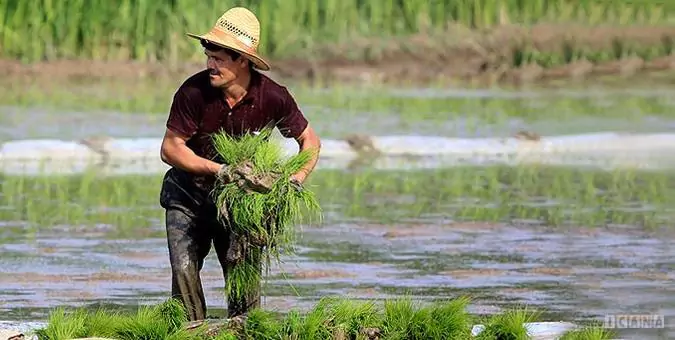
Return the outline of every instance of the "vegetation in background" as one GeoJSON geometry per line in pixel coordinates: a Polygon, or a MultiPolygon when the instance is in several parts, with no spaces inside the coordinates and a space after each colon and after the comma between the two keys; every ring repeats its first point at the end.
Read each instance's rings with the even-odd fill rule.
{"type": "Polygon", "coordinates": [[[396,2],[367,2],[350,0],[340,1],[264,1],[250,0],[222,1],[210,0],[195,2],[186,0],[156,1],[141,0],[103,1],[68,0],[58,1],[41,0],[34,2],[15,0],[3,0],[0,4],[0,56],[32,61],[47,59],[82,58],[153,61],[162,60],[176,62],[187,59],[203,58],[199,46],[185,37],[185,32],[203,32],[209,29],[221,13],[232,6],[241,5],[248,7],[258,15],[262,25],[261,53],[274,58],[287,56],[300,49],[312,47],[321,42],[349,41],[359,36],[396,36],[423,31],[443,30],[451,22],[460,23],[470,28],[488,28],[502,23],[578,22],[592,25],[602,23],[627,24],[648,24],[669,23],[668,14],[674,7],[667,1],[555,1],[551,0],[525,1],[461,0],[427,1],[407,0],[396,2]]]}
{"type": "MultiPolygon", "coordinates": [[[[64,340],[79,337],[104,336],[122,340],[131,339],[163,340],[168,339],[233,339],[260,339],[277,340],[292,339],[303,340],[326,339],[368,339],[371,334],[383,340],[411,340],[415,339],[444,340],[464,340],[470,338],[473,324],[480,319],[468,314],[466,308],[470,300],[464,297],[419,306],[409,298],[387,299],[382,306],[372,301],[359,301],[325,296],[307,313],[302,314],[294,310],[282,316],[257,308],[250,312],[244,325],[222,329],[215,334],[207,331],[207,324],[187,332],[182,326],[186,319],[181,305],[172,300],[153,307],[142,306],[136,315],[121,315],[100,310],[93,313],[80,309],[67,314],[61,307],[50,314],[48,326],[38,332],[41,340],[64,340]]],[[[523,310],[514,310],[482,318],[486,328],[479,333],[477,339],[486,340],[511,339],[529,339],[524,322],[537,322],[538,314],[523,310]]],[[[594,326],[586,326],[564,339],[587,340],[598,340],[611,339],[614,334],[594,326]]]]}

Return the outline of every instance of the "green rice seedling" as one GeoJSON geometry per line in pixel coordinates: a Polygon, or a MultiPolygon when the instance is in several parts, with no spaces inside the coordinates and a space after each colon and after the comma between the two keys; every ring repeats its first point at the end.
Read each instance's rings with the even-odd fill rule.
{"type": "MultiPolygon", "coordinates": [[[[248,339],[252,340],[259,339],[266,339],[270,340],[277,339],[281,339],[282,331],[282,326],[273,313],[271,312],[260,309],[255,309],[248,313],[246,321],[243,328],[238,336],[239,339],[248,339]]],[[[236,336],[236,333],[230,333],[236,336]]]]}
{"type": "Polygon", "coordinates": [[[411,330],[414,326],[414,322],[417,314],[413,300],[410,297],[391,301],[388,300],[384,302],[384,319],[382,323],[382,331],[389,339],[396,340],[400,340],[409,339],[411,336],[411,330]]]}
{"type": "Polygon", "coordinates": [[[452,300],[446,301],[437,301],[430,306],[424,308],[428,311],[428,320],[422,324],[423,328],[419,338],[436,339],[466,339],[470,336],[470,332],[473,318],[468,313],[466,309],[470,301],[469,297],[459,297],[452,300]]]}
{"type": "MultiPolygon", "coordinates": [[[[48,326],[39,331],[40,339],[70,339],[76,337],[108,337],[121,340],[130,339],[169,339],[250,340],[255,339],[288,340],[339,339],[364,340],[368,338],[364,333],[371,331],[382,339],[438,340],[471,339],[472,318],[466,310],[469,300],[465,297],[449,300],[441,300],[423,306],[412,302],[410,296],[385,300],[382,309],[372,301],[358,301],[337,297],[322,297],[311,310],[302,314],[296,310],[291,310],[283,316],[259,308],[250,311],[245,323],[223,328],[215,335],[205,333],[206,328],[202,326],[189,331],[181,325],[185,322],[181,305],[170,300],[158,305],[141,307],[136,313],[122,315],[101,310],[94,314],[87,314],[83,308],[66,315],[61,307],[56,309],[50,314],[48,326]]],[[[487,318],[484,329],[475,339],[527,339],[524,323],[536,321],[538,315],[522,308],[515,308],[487,318]]],[[[607,339],[610,333],[598,327],[587,327],[567,334],[563,339],[607,339]]]]}
{"type": "Polygon", "coordinates": [[[178,339],[177,335],[185,336],[185,332],[182,328],[182,324],[187,321],[187,316],[181,303],[174,299],[169,299],[165,302],[155,306],[141,306],[138,310],[135,315],[126,317],[121,320],[116,333],[116,338],[122,340],[142,339],[153,340],[168,339],[166,338],[178,339]]]}
{"type": "Polygon", "coordinates": [[[232,137],[224,133],[213,134],[214,147],[224,163],[236,167],[248,163],[251,177],[268,176],[268,192],[245,190],[241,187],[239,179],[224,183],[218,182],[213,192],[219,211],[218,217],[235,237],[242,237],[252,241],[243,263],[234,264],[233,275],[228,275],[227,290],[228,296],[239,298],[258,285],[259,277],[257,264],[258,260],[264,260],[268,268],[272,259],[279,260],[281,247],[290,254],[293,250],[295,236],[293,223],[303,216],[303,208],[311,214],[320,213],[320,207],[314,193],[308,189],[296,190],[290,180],[290,176],[299,171],[309,161],[313,151],[305,150],[285,160],[280,145],[269,139],[274,128],[266,127],[258,134],[246,134],[241,137],[232,137]],[[256,247],[263,247],[264,251],[257,250],[256,247]]]}
{"type": "Polygon", "coordinates": [[[617,336],[616,332],[610,329],[604,328],[599,325],[584,326],[580,329],[571,330],[562,335],[558,340],[604,340],[615,339],[617,336]]]}
{"type": "Polygon", "coordinates": [[[239,338],[235,332],[231,330],[220,331],[214,338],[213,336],[212,340],[239,340],[239,338]]]}
{"type": "Polygon", "coordinates": [[[80,308],[71,313],[66,314],[63,308],[58,308],[50,314],[47,327],[37,330],[36,334],[41,339],[55,340],[60,339],[67,340],[88,337],[107,337],[120,340],[168,340],[195,340],[203,338],[200,329],[190,332],[183,328],[183,324],[188,320],[182,304],[174,299],[169,299],[161,304],[150,306],[141,306],[135,314],[125,315],[100,309],[93,313],[89,313],[86,309],[80,308]]]}
{"type": "Polygon", "coordinates": [[[499,340],[503,339],[508,340],[527,340],[530,338],[525,323],[537,322],[540,314],[539,312],[529,311],[526,309],[515,309],[513,310],[509,310],[499,314],[493,315],[487,319],[484,330],[475,338],[478,340],[499,340]]]}
{"type": "Polygon", "coordinates": [[[99,308],[93,313],[88,313],[86,320],[85,331],[82,333],[89,336],[94,335],[100,337],[113,338],[118,335],[119,327],[125,321],[125,317],[118,312],[114,311],[109,311],[99,308]]]}
{"type": "Polygon", "coordinates": [[[614,331],[600,327],[585,327],[579,330],[573,330],[566,333],[559,340],[605,340],[614,339],[617,337],[617,333],[614,331]]]}
{"type": "Polygon", "coordinates": [[[362,301],[330,297],[324,297],[319,302],[317,308],[325,308],[328,312],[328,319],[326,321],[331,327],[334,338],[351,339],[362,339],[367,329],[378,330],[381,328],[381,319],[378,309],[373,301],[362,301]]]}
{"type": "Polygon", "coordinates": [[[50,340],[68,340],[87,336],[87,313],[83,310],[76,310],[75,312],[67,314],[64,308],[60,307],[50,313],[47,321],[48,325],[44,328],[39,329],[35,332],[39,339],[50,340]]]}

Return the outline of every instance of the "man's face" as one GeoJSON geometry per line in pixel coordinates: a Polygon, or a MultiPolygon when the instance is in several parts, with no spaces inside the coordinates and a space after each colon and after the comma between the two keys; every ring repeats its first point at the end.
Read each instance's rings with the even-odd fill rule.
{"type": "Polygon", "coordinates": [[[240,57],[235,60],[224,50],[214,51],[205,49],[205,54],[207,57],[207,67],[210,72],[210,82],[213,87],[226,88],[232,81],[236,80],[246,67],[246,63],[245,58],[240,57]]]}

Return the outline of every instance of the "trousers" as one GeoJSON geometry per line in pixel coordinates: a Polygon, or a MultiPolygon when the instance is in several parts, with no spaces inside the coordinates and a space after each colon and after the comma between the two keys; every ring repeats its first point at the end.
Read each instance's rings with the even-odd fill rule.
{"type": "MultiPolygon", "coordinates": [[[[190,321],[202,320],[206,318],[207,311],[203,287],[200,274],[206,257],[213,246],[222,270],[223,279],[227,282],[228,274],[234,264],[228,262],[226,255],[230,244],[230,234],[228,230],[217,218],[217,208],[207,191],[194,185],[190,180],[189,175],[176,168],[172,168],[165,174],[160,195],[160,204],[165,210],[167,241],[172,275],[171,296],[180,300],[186,309],[190,321]]],[[[227,311],[230,318],[245,314],[252,309],[260,306],[260,287],[256,287],[251,293],[240,299],[232,299],[227,296],[227,311]]]]}

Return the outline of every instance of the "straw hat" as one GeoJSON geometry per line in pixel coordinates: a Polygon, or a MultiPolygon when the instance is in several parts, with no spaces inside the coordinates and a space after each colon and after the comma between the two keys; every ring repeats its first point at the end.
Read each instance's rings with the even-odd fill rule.
{"type": "Polygon", "coordinates": [[[236,7],[228,10],[220,17],[210,31],[202,35],[187,33],[188,36],[199,40],[203,39],[213,44],[237,51],[249,59],[258,69],[266,71],[270,69],[270,65],[258,54],[257,49],[259,44],[260,30],[260,24],[256,16],[250,10],[240,7],[236,7]]]}

